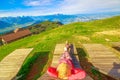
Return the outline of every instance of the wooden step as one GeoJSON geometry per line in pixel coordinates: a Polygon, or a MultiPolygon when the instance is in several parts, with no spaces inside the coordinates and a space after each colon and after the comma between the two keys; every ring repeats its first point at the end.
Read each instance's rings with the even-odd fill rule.
{"type": "Polygon", "coordinates": [[[29,48],[31,49],[18,49],[14,51],[4,58],[0,63],[0,80],[12,80],[12,78],[16,76],[21,67],[23,63],[23,62],[29,54],[33,49],[34,48],[29,48]]]}

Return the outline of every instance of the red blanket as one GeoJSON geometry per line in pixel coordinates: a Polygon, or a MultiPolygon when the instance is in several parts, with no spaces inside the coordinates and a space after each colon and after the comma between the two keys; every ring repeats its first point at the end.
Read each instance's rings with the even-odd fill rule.
{"type": "MultiPolygon", "coordinates": [[[[72,75],[68,76],[68,80],[76,80],[85,78],[86,74],[85,71],[79,68],[75,68],[71,60],[62,59],[62,61],[61,59],[59,64],[64,63],[65,63],[70,66],[71,66],[70,70],[71,68],[71,74],[72,75]]],[[[47,72],[49,75],[54,77],[58,77],[58,73],[57,68],[51,67],[49,67],[47,71],[47,72]]]]}

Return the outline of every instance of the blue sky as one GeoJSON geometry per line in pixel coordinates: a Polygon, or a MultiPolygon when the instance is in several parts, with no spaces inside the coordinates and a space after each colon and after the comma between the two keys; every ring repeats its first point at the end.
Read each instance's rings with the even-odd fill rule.
{"type": "Polygon", "coordinates": [[[1,0],[0,3],[0,17],[7,16],[30,16],[45,15],[61,13],[62,14],[76,14],[93,13],[110,12],[114,12],[119,11],[120,13],[120,0],[1,0]]]}

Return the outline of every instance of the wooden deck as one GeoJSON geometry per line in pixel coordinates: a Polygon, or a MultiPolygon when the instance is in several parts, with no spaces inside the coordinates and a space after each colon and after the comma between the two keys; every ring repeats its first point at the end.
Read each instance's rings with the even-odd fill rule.
{"type": "Polygon", "coordinates": [[[83,47],[86,52],[86,54],[87,52],[90,58],[90,61],[96,69],[103,73],[116,79],[120,80],[120,61],[118,57],[111,51],[106,47],[104,45],[100,44],[83,44],[83,47]]]}
{"type": "Polygon", "coordinates": [[[111,43],[113,48],[120,52],[120,42],[113,42],[111,43]]]}
{"type": "Polygon", "coordinates": [[[22,65],[24,61],[29,54],[32,50],[32,48],[28,49],[18,49],[14,51],[3,59],[0,63],[0,80],[12,80],[12,78],[16,76],[22,65]]]}
{"type": "MultiPolygon", "coordinates": [[[[59,62],[60,57],[64,51],[65,44],[57,44],[55,48],[52,62],[51,66],[53,67],[57,67],[57,66],[59,62]]],[[[73,55],[72,56],[72,57],[75,67],[77,67],[81,68],[81,66],[80,66],[78,57],[77,52],[75,46],[73,46],[73,49],[71,51],[73,55]]],[[[38,80],[59,80],[61,79],[51,77],[46,73],[42,75],[38,80]]],[[[94,80],[89,76],[87,75],[85,79],[82,80],[94,80]]]]}

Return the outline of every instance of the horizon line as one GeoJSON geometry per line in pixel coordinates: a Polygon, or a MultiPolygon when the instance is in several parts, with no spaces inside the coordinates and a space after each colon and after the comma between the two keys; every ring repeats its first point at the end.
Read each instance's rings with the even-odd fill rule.
{"type": "Polygon", "coordinates": [[[115,14],[115,13],[120,15],[120,11],[117,11],[113,12],[102,12],[90,13],[79,13],[73,14],[61,13],[55,13],[51,14],[53,13],[49,14],[45,14],[35,15],[20,15],[12,16],[14,15],[8,16],[0,16],[1,17],[27,17],[32,16],[30,17],[40,16],[44,16],[57,15],[77,15],[90,14],[105,14],[110,13],[115,14]]]}

